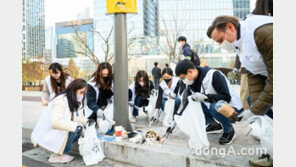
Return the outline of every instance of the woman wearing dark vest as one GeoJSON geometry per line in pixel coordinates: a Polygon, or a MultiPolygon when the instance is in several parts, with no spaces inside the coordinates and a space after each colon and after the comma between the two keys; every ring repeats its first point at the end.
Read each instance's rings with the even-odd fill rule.
{"type": "Polygon", "coordinates": [[[72,80],[72,79],[67,73],[63,72],[62,66],[58,63],[52,63],[49,68],[49,70],[50,76],[46,77],[43,83],[43,89],[41,97],[42,103],[45,106],[47,106],[50,101],[58,94],[66,89],[72,80]]]}
{"type": "Polygon", "coordinates": [[[143,107],[144,105],[144,112],[146,112],[145,110],[145,106],[148,106],[149,101],[148,98],[150,97],[150,93],[152,89],[154,89],[153,81],[149,80],[147,73],[143,70],[139,70],[141,71],[138,71],[135,78],[135,82],[132,83],[129,88],[129,99],[130,109],[132,112],[132,116],[130,119],[131,122],[135,122],[136,120],[136,116],[138,116],[138,109],[132,106],[136,105],[138,107],[143,107]]]}
{"type": "Polygon", "coordinates": [[[112,67],[109,63],[105,62],[99,64],[97,69],[92,78],[89,80],[88,85],[88,89],[86,94],[87,106],[85,111],[85,115],[89,118],[92,119],[97,120],[98,117],[103,119],[104,115],[104,111],[108,104],[108,99],[109,99],[113,96],[112,73],[112,67]]]}
{"type": "Polygon", "coordinates": [[[181,103],[179,91],[180,85],[180,79],[175,77],[174,78],[173,72],[171,68],[168,67],[163,69],[162,74],[163,80],[160,84],[159,88],[158,97],[156,103],[156,107],[155,112],[157,112],[158,113],[160,108],[164,111],[165,102],[167,101],[169,97],[171,97],[175,98],[175,103],[174,114],[176,114],[181,103]]]}

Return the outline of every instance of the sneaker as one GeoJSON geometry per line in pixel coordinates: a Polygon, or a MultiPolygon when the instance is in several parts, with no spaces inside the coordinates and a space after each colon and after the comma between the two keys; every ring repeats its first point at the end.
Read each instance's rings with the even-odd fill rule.
{"type": "Polygon", "coordinates": [[[249,164],[254,167],[272,167],[273,165],[273,161],[271,157],[267,154],[264,154],[260,157],[249,161],[249,164]]]}
{"type": "Polygon", "coordinates": [[[219,123],[211,123],[206,127],[206,131],[208,135],[209,134],[219,133],[223,132],[223,129],[221,124],[219,123]]]}
{"type": "Polygon", "coordinates": [[[223,145],[227,144],[231,144],[235,137],[236,137],[234,129],[231,129],[233,130],[229,133],[225,133],[225,131],[220,138],[219,140],[219,144],[223,145]]]}
{"type": "Polygon", "coordinates": [[[50,159],[49,157],[48,162],[53,163],[67,163],[73,160],[75,158],[66,154],[61,155],[55,154],[51,154],[50,159]]]}
{"type": "Polygon", "coordinates": [[[136,116],[134,116],[132,115],[129,119],[131,123],[136,123],[136,116]]]}

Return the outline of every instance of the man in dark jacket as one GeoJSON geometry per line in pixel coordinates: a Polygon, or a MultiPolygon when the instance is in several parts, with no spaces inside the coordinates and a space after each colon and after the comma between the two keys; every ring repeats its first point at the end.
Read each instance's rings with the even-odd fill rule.
{"type": "MultiPolygon", "coordinates": [[[[235,132],[231,124],[231,120],[223,115],[217,111],[215,107],[217,102],[221,100],[225,101],[234,108],[237,113],[243,112],[241,102],[238,96],[231,87],[229,82],[223,73],[219,71],[212,69],[208,67],[203,68],[203,67],[196,66],[190,61],[185,59],[181,61],[177,64],[175,72],[177,76],[179,76],[188,87],[188,93],[194,101],[200,101],[203,112],[204,112],[206,124],[208,125],[206,129],[207,133],[217,133],[224,132],[219,140],[219,144],[223,145],[226,144],[230,144],[234,140],[235,136],[235,132]],[[216,119],[219,123],[215,122],[216,119]]],[[[184,105],[185,106],[189,103],[186,101],[184,105]]],[[[180,112],[182,113],[184,110],[180,112]]]]}
{"type": "Polygon", "coordinates": [[[154,65],[155,67],[152,69],[152,73],[154,80],[155,89],[158,90],[161,76],[161,70],[158,66],[158,62],[155,62],[154,65]]]}
{"type": "Polygon", "coordinates": [[[200,60],[198,55],[193,51],[192,51],[190,46],[187,42],[187,40],[184,36],[180,36],[178,39],[178,43],[181,44],[182,48],[182,54],[184,55],[184,59],[186,59],[191,60],[194,64],[195,65],[200,66],[200,60]]]}

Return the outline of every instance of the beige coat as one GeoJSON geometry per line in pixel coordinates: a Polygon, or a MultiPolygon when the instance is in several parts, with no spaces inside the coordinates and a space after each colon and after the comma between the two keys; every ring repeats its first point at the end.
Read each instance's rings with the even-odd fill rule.
{"type": "MultiPolygon", "coordinates": [[[[78,115],[80,116],[76,116],[76,113],[73,113],[74,116],[74,120],[73,121],[65,120],[65,111],[67,111],[68,104],[63,96],[57,96],[52,102],[52,109],[50,117],[50,123],[53,129],[60,130],[65,130],[70,132],[74,132],[76,129],[78,125],[78,123],[85,125],[87,121],[87,118],[84,117],[82,108],[78,111],[78,115]]],[[[64,141],[62,146],[60,149],[59,154],[61,154],[62,155],[68,139],[68,132],[67,134],[64,141]]],[[[37,144],[32,138],[32,144],[33,142],[34,146],[37,146],[38,142],[37,144]]]]}
{"type": "MultiPolygon", "coordinates": [[[[41,96],[41,100],[44,100],[49,102],[50,100],[50,93],[47,82],[45,81],[47,80],[43,80],[42,82],[43,86],[42,94],[41,96]]],[[[67,84],[66,85],[66,89],[68,85],[73,79],[72,77],[68,76],[67,80],[69,80],[67,84]]]]}

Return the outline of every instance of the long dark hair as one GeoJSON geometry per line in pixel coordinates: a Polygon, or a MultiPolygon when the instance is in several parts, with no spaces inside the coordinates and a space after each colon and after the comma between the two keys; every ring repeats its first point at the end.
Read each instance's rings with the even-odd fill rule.
{"type": "Polygon", "coordinates": [[[139,70],[141,71],[138,71],[135,77],[135,91],[136,95],[140,95],[142,93],[145,95],[149,95],[149,90],[150,92],[149,87],[150,89],[149,84],[149,80],[147,72],[143,70],[139,70]],[[140,78],[141,78],[143,77],[144,82],[144,86],[142,87],[139,83],[140,78]]]}
{"type": "Polygon", "coordinates": [[[273,0],[257,0],[256,3],[255,8],[252,13],[252,14],[263,15],[269,15],[270,12],[271,16],[273,16],[273,0]]]}
{"type": "MultiPolygon", "coordinates": [[[[71,112],[74,112],[78,110],[80,103],[80,102],[77,101],[77,90],[87,87],[87,82],[85,80],[81,79],[74,79],[65,90],[61,93],[59,94],[65,94],[68,100],[68,105],[70,109],[71,112]]],[[[84,106],[84,104],[85,94],[81,103],[81,108],[85,107],[84,106]]]]}
{"type": "Polygon", "coordinates": [[[57,80],[55,79],[51,76],[50,77],[50,81],[53,92],[55,92],[55,94],[59,94],[59,93],[64,91],[66,88],[66,79],[69,75],[63,71],[62,65],[58,63],[52,63],[49,68],[49,70],[53,70],[51,71],[56,74],[59,70],[61,72],[60,79],[61,83],[60,90],[58,90],[57,80]]]}
{"type": "Polygon", "coordinates": [[[93,81],[96,82],[95,86],[99,86],[98,85],[103,89],[110,89],[112,85],[112,65],[111,67],[110,63],[104,62],[99,64],[97,70],[94,72],[93,77],[94,77],[93,81]],[[108,79],[107,83],[105,83],[102,76],[102,71],[105,69],[109,70],[108,71],[108,79]]]}

